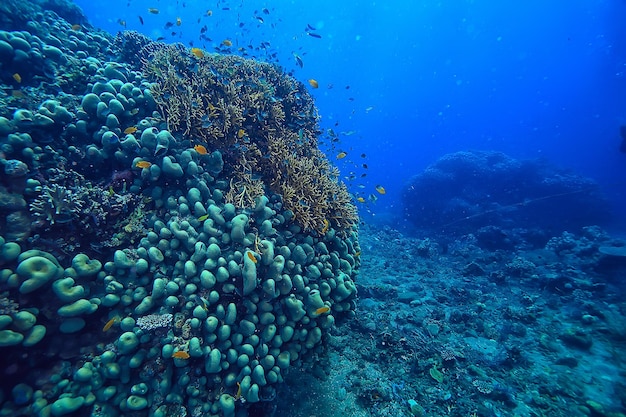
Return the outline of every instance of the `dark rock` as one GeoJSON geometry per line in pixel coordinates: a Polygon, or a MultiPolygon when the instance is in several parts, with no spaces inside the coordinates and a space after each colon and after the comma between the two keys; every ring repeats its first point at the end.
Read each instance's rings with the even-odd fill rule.
{"type": "Polygon", "coordinates": [[[579,330],[569,331],[560,335],[559,334],[559,339],[566,345],[570,347],[577,348],[583,350],[589,350],[593,344],[592,339],[588,334],[583,332],[579,330]]]}
{"type": "Polygon", "coordinates": [[[459,234],[475,233],[481,228],[490,227],[480,232],[482,245],[507,246],[507,231],[518,227],[542,229],[553,234],[563,231],[606,222],[608,217],[608,203],[600,196],[595,182],[578,174],[555,167],[542,160],[516,160],[502,153],[490,151],[459,152],[446,155],[407,182],[403,192],[404,214],[406,219],[420,229],[432,231],[459,234]]]}

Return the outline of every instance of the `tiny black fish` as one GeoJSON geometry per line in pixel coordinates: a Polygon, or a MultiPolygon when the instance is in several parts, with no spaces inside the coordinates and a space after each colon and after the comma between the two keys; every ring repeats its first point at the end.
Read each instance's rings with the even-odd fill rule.
{"type": "Polygon", "coordinates": [[[310,36],[314,38],[321,39],[321,35],[317,34],[318,33],[306,32],[308,36],[310,36]]]}
{"type": "Polygon", "coordinates": [[[314,31],[316,30],[316,28],[309,24],[307,24],[307,30],[314,31]]]}
{"type": "Polygon", "coordinates": [[[174,26],[174,23],[172,22],[167,22],[164,27],[166,29],[168,29],[174,26]]]}
{"type": "Polygon", "coordinates": [[[139,21],[142,26],[144,24],[144,20],[143,20],[142,16],[138,16],[139,21]]]}

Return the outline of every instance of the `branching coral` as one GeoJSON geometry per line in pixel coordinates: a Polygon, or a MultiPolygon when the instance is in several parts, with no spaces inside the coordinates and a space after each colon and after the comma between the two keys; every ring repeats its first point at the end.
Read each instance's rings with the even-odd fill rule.
{"type": "Polygon", "coordinates": [[[345,185],[340,182],[337,171],[318,148],[318,115],[312,98],[307,92],[303,84],[284,74],[278,66],[237,57],[203,53],[199,58],[178,45],[147,44],[140,55],[149,57],[143,60],[145,74],[154,82],[153,95],[171,131],[183,136],[183,140],[201,141],[209,150],[219,150],[224,158],[225,168],[222,174],[231,185],[225,200],[241,208],[252,208],[257,197],[270,192],[281,195],[284,208],[293,212],[295,221],[306,230],[315,230],[323,234],[329,222],[340,230],[349,230],[357,221],[357,213],[345,185]]]}
{"type": "Polygon", "coordinates": [[[60,185],[55,184],[51,186],[44,186],[39,197],[32,202],[30,209],[35,219],[43,223],[52,224],[57,224],[69,223],[77,217],[82,204],[80,200],[75,198],[74,193],[70,190],[60,185]]]}

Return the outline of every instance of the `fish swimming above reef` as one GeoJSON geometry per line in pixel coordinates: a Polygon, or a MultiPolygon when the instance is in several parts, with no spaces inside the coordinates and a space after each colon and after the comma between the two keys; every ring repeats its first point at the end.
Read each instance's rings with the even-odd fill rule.
{"type": "Polygon", "coordinates": [[[303,62],[301,57],[294,52],[292,52],[293,55],[297,65],[301,68],[303,68],[303,62]]]}
{"type": "Polygon", "coordinates": [[[185,360],[190,358],[190,356],[187,352],[183,351],[178,351],[172,354],[172,358],[181,359],[185,360]]]}
{"type": "Polygon", "coordinates": [[[148,12],[152,14],[159,14],[160,12],[160,10],[156,8],[148,8],[148,12]]]}
{"type": "Polygon", "coordinates": [[[314,315],[317,316],[325,314],[329,312],[331,307],[325,306],[319,308],[314,311],[314,315]]]}
{"type": "Polygon", "coordinates": [[[120,321],[120,317],[119,316],[115,316],[106,322],[106,323],[103,327],[102,331],[105,332],[106,332],[111,329],[111,327],[120,321]]]}
{"type": "Polygon", "coordinates": [[[191,47],[191,52],[195,57],[199,58],[203,58],[205,55],[203,50],[199,48],[195,47],[193,47],[192,49],[191,47]]]}

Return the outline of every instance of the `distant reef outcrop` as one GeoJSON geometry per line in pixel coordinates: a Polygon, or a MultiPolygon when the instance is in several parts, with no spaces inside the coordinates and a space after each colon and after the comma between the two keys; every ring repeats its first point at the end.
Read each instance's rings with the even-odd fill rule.
{"type": "Polygon", "coordinates": [[[487,151],[465,151],[445,155],[422,172],[409,180],[403,190],[404,217],[419,229],[450,234],[478,233],[521,229],[534,230],[543,234],[572,230],[588,225],[605,223],[609,217],[608,204],[601,195],[596,182],[573,172],[556,167],[544,160],[517,160],[501,152],[487,151]]]}

